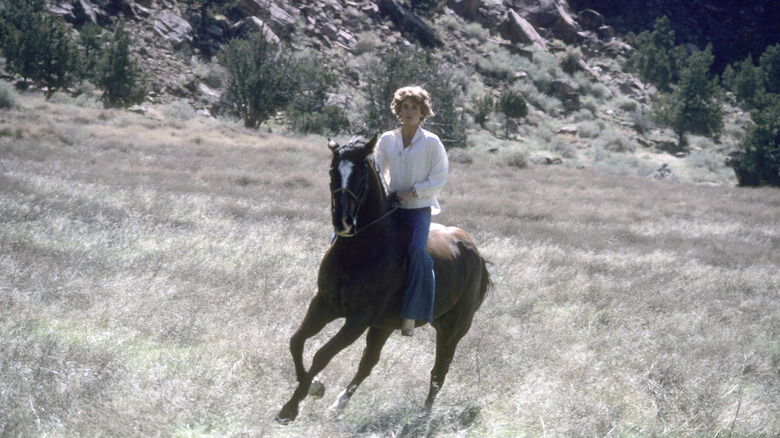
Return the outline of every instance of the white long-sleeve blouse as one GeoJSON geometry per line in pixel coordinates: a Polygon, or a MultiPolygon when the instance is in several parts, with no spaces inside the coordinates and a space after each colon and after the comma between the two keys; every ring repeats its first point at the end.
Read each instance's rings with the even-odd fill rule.
{"type": "Polygon", "coordinates": [[[383,176],[388,184],[391,192],[414,188],[415,195],[402,205],[401,208],[412,209],[418,208],[431,207],[433,216],[441,211],[440,206],[436,197],[445,185],[449,167],[448,159],[446,151],[438,136],[419,126],[408,148],[404,149],[401,128],[383,133],[379,140],[375,152],[377,160],[378,170],[383,176]]]}

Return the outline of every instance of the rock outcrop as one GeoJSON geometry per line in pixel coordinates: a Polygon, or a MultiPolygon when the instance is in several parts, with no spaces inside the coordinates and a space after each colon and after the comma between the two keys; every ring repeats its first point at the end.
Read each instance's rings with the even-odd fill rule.
{"type": "Polygon", "coordinates": [[[441,42],[432,29],[419,18],[406,8],[395,0],[379,0],[377,5],[381,14],[390,18],[395,25],[400,29],[402,33],[409,35],[413,39],[419,42],[422,46],[431,48],[442,46],[441,42]]]}
{"type": "Polygon", "coordinates": [[[502,37],[516,44],[529,45],[543,51],[547,51],[547,46],[545,41],[528,21],[513,10],[508,10],[505,21],[499,25],[498,30],[502,37]]]}
{"type": "Polygon", "coordinates": [[[193,42],[193,29],[189,22],[169,10],[162,10],[155,18],[153,25],[153,29],[155,33],[169,42],[174,49],[188,51],[190,50],[193,42]]]}

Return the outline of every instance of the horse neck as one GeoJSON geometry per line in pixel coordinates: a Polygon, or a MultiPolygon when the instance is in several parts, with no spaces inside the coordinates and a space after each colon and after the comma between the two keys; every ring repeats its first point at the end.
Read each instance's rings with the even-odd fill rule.
{"type": "Polygon", "coordinates": [[[362,207],[358,221],[358,227],[362,229],[370,224],[369,228],[365,228],[363,232],[376,231],[383,231],[387,229],[387,225],[393,221],[387,220],[380,220],[375,223],[372,222],[376,221],[388,212],[390,208],[390,203],[381,179],[372,164],[369,168],[367,195],[365,203],[362,207]]]}

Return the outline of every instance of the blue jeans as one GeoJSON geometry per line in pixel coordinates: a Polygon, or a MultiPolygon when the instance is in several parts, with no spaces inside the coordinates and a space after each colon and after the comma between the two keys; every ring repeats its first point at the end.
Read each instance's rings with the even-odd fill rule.
{"type": "Polygon", "coordinates": [[[408,253],[409,265],[401,315],[404,318],[422,321],[430,323],[433,318],[434,294],[435,286],[433,268],[433,260],[426,252],[429,230],[431,222],[431,208],[423,208],[419,209],[400,209],[395,212],[410,233],[410,239],[408,253]]]}

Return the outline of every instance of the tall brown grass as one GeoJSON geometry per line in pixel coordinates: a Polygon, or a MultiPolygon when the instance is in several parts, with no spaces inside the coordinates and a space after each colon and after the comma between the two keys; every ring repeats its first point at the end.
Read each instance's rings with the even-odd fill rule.
{"type": "MultiPolygon", "coordinates": [[[[444,213],[436,220],[464,228],[474,236],[491,265],[495,286],[460,346],[447,381],[429,417],[418,417],[433,360],[434,336],[430,327],[411,339],[392,336],[377,367],[339,417],[326,408],[355,371],[362,348],[360,341],[335,358],[322,377],[329,388],[324,401],[305,400],[301,417],[290,426],[278,426],[272,418],[294,388],[294,370],[286,347],[315,289],[317,265],[330,239],[325,139],[252,132],[232,123],[197,119],[167,120],[160,110],[145,115],[48,103],[26,96],[21,107],[0,114],[0,436],[667,436],[770,437],[780,432],[780,191],[692,185],[561,168],[522,168],[499,163],[454,163],[442,200],[444,213]]],[[[338,329],[334,324],[308,344],[307,358],[338,329]]]]}

